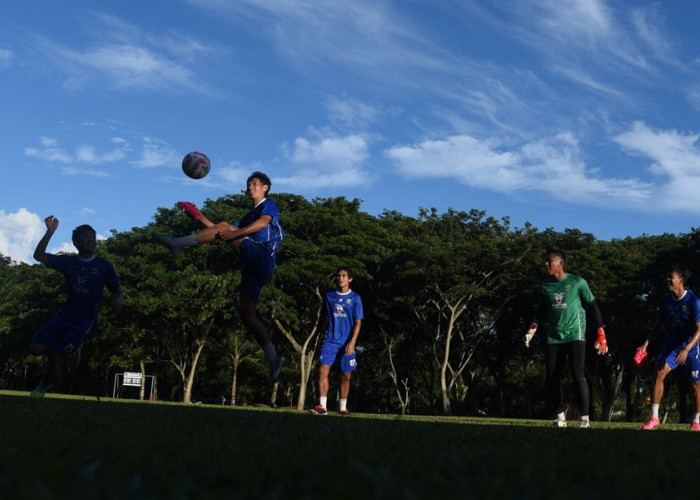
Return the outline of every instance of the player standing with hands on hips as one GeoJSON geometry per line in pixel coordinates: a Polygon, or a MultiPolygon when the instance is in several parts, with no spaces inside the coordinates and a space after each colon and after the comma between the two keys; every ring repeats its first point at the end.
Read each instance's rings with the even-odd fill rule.
{"type": "Polygon", "coordinates": [[[96,327],[98,313],[101,303],[103,290],[105,286],[113,293],[112,306],[119,310],[123,301],[123,294],[114,268],[110,262],[95,255],[97,242],[95,229],[88,225],[82,225],[75,228],[72,234],[72,242],[78,251],[78,255],[56,255],[45,252],[49,242],[59,225],[59,220],[52,215],[44,219],[47,231],[37,245],[33,255],[36,260],[62,273],[64,277],[67,296],[65,304],[49,322],[40,327],[31,341],[29,348],[30,353],[35,356],[47,355],[48,359],[47,371],[38,385],[29,396],[33,398],[40,398],[60,380],[65,360],[79,348],[96,327]]]}
{"type": "Polygon", "coordinates": [[[595,318],[597,329],[596,349],[599,355],[607,353],[608,348],[600,311],[587,282],[581,277],[565,272],[565,253],[560,250],[551,250],[546,253],[545,267],[550,278],[541,285],[538,291],[535,303],[535,316],[525,337],[525,345],[528,347],[541,319],[547,322],[546,378],[547,407],[555,416],[553,427],[567,427],[561,383],[562,372],[566,357],[568,357],[574,381],[577,387],[581,415],[580,428],[590,428],[589,411],[589,388],[584,375],[585,354],[586,308],[591,308],[595,318]]]}
{"type": "Polygon", "coordinates": [[[242,321],[249,332],[264,351],[270,370],[269,383],[277,382],[285,358],[277,353],[274,346],[270,340],[268,330],[257,314],[257,306],[263,286],[269,282],[276,267],[276,255],[284,233],[280,223],[279,211],[275,201],[267,197],[271,184],[269,177],[264,173],[257,171],[251,174],[246,182],[246,193],[253,200],[254,208],[249,212],[235,225],[227,222],[214,223],[202,214],[196,206],[189,202],[178,202],[178,206],[184,209],[189,216],[207,226],[196,233],[181,237],[175,237],[157,234],[155,236],[170,247],[174,254],[178,254],[186,247],[222,240],[229,242],[241,259],[241,281],[239,299],[239,313],[242,321]]]}
{"type": "Polygon", "coordinates": [[[663,347],[656,360],[656,375],[651,402],[651,416],[639,429],[652,430],[660,424],[659,409],[664,390],[664,382],[667,375],[676,368],[682,368],[687,371],[695,396],[695,414],[690,430],[700,432],[700,299],[691,291],[684,287],[690,273],[683,265],[673,265],[665,277],[669,291],[662,299],[657,312],[657,319],[648,338],[638,349],[634,360],[639,366],[646,356],[649,341],[664,329],[666,336],[663,347]]]}
{"type": "Polygon", "coordinates": [[[348,415],[347,404],[352,373],[357,367],[355,349],[356,342],[359,335],[363,318],[363,308],[360,296],[349,288],[353,280],[352,272],[346,267],[339,267],[334,275],[337,289],[326,294],[324,302],[328,325],[319,360],[319,378],[318,382],[319,396],[319,404],[310,411],[314,414],[325,415],[327,411],[327,397],[329,389],[329,375],[331,366],[337,362],[341,371],[339,413],[348,415]]]}

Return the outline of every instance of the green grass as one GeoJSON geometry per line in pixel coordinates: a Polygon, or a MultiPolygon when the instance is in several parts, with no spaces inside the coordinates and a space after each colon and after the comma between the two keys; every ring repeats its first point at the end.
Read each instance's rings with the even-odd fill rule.
{"type": "Polygon", "coordinates": [[[316,416],[283,409],[244,409],[216,406],[129,402],[90,398],[51,397],[32,401],[22,392],[4,392],[0,394],[0,498],[322,498],[588,498],[592,496],[650,498],[656,495],[697,497],[696,479],[700,462],[700,434],[691,434],[685,425],[666,425],[663,430],[641,433],[636,423],[593,424],[594,429],[551,429],[546,421],[466,418],[377,416],[364,414],[316,416]]]}

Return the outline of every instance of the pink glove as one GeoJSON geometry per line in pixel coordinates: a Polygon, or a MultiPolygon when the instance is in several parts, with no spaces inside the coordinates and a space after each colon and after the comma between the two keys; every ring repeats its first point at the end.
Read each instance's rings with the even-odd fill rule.
{"type": "Polygon", "coordinates": [[[604,329],[600,326],[597,330],[597,339],[595,343],[595,348],[600,356],[608,352],[608,347],[604,329]]]}
{"type": "Polygon", "coordinates": [[[201,218],[201,214],[199,210],[196,205],[190,202],[181,201],[176,204],[185,210],[185,211],[192,219],[198,220],[201,218]]]}
{"type": "Polygon", "coordinates": [[[645,349],[639,348],[638,348],[635,353],[634,358],[634,363],[637,367],[641,366],[648,355],[647,351],[645,349]]]}

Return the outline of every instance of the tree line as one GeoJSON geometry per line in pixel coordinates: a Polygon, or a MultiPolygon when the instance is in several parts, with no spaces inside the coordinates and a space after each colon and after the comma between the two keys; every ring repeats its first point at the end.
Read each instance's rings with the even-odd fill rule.
{"type": "MultiPolygon", "coordinates": [[[[340,264],[354,270],[353,288],[361,294],[366,315],[358,343],[358,366],[350,396],[351,408],[364,412],[541,417],[544,404],[544,335],[537,335],[528,350],[522,345],[523,334],[531,318],[534,289],[546,278],[543,265],[546,248],[561,248],[567,252],[567,270],[587,279],[602,311],[611,350],[603,357],[593,355],[593,332],[589,332],[587,368],[595,417],[638,419],[644,407],[652,364],[637,368],[630,362],[636,347],[642,343],[654,322],[656,305],[665,291],[665,267],[679,261],[694,270],[700,233],[651,235],[604,241],[575,229],[538,229],[528,224],[515,229],[507,218],[496,219],[479,210],[468,211],[421,209],[415,217],[389,210],[376,217],[361,211],[361,201],[338,198],[307,199],[294,194],[275,194],[287,236],[281,246],[276,274],[264,290],[258,310],[268,323],[277,346],[290,360],[274,388],[266,387],[266,363],[254,342],[247,335],[236,313],[240,270],[237,256],[225,242],[194,247],[176,257],[154,240],[153,233],[185,234],[197,228],[178,208],[159,208],[149,224],[118,233],[99,243],[98,254],[114,263],[125,294],[124,308],[118,315],[103,307],[98,329],[82,348],[56,391],[111,396],[115,374],[130,370],[156,376],[159,400],[235,404],[269,404],[307,409],[316,399],[315,375],[317,356],[324,334],[322,294],[333,287],[332,274],[340,264]]],[[[61,275],[43,266],[14,263],[0,255],[0,388],[21,390],[33,387],[42,367],[26,357],[26,347],[37,328],[57,311],[63,299],[61,275]]],[[[237,221],[249,208],[249,200],[241,194],[207,200],[201,210],[210,219],[237,221]]],[[[683,409],[683,388],[681,383],[679,406],[683,409]]]]}

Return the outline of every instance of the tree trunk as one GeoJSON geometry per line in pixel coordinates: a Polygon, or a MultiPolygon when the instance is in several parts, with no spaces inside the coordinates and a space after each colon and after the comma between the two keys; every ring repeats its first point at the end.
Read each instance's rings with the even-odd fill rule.
{"type": "Polygon", "coordinates": [[[199,359],[204,347],[206,344],[206,339],[200,343],[198,345],[189,370],[186,376],[184,385],[183,390],[183,403],[191,404],[192,390],[193,384],[199,359]]]}
{"type": "Polygon", "coordinates": [[[142,375],[141,380],[141,382],[139,392],[139,400],[143,401],[145,396],[146,378],[146,371],[145,362],[142,360],[140,360],[140,370],[142,375]]]}
{"type": "Polygon", "coordinates": [[[232,366],[232,376],[231,391],[231,395],[230,402],[231,406],[236,406],[237,388],[237,374],[240,362],[240,359],[237,357],[233,357],[232,366]]]}

